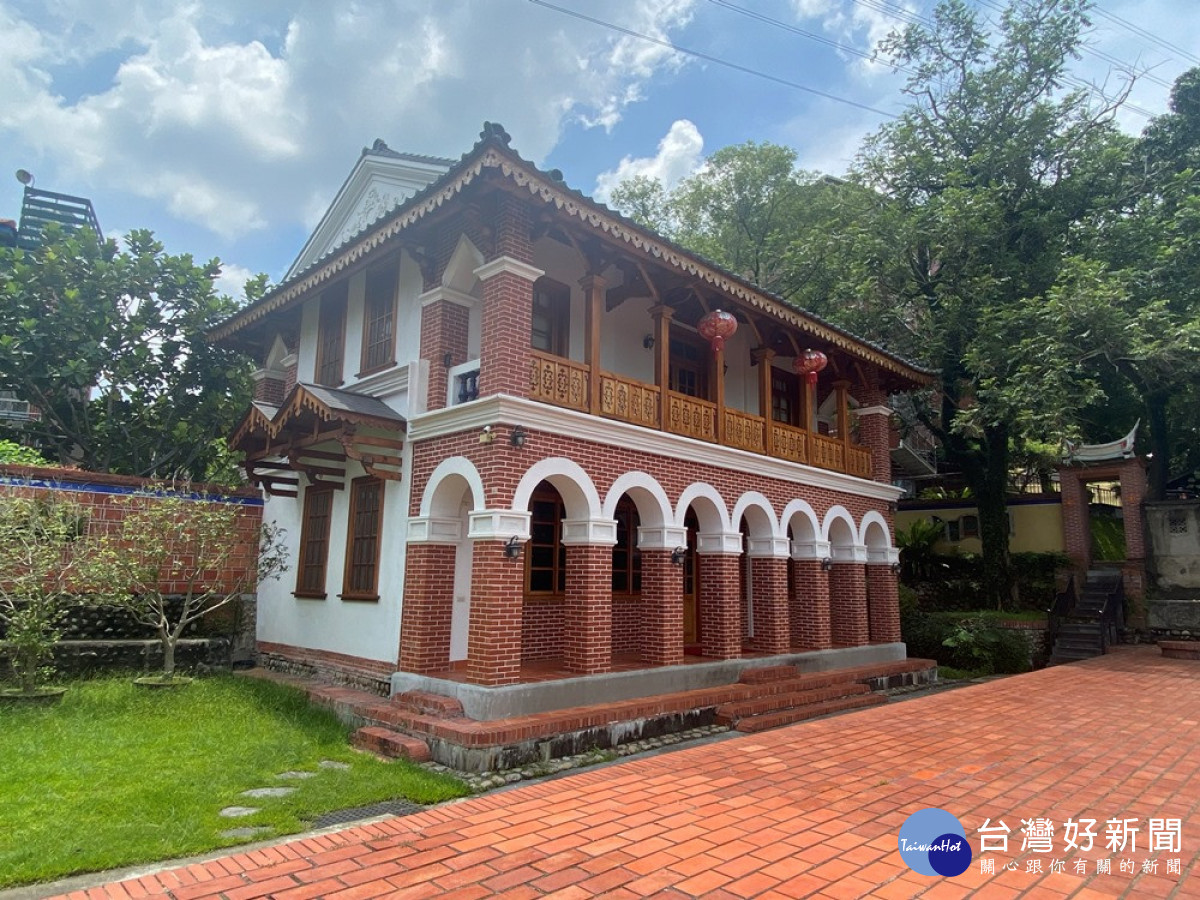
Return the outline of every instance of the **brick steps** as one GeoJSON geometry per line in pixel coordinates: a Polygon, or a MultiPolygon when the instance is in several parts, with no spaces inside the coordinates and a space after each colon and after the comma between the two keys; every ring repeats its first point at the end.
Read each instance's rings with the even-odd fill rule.
{"type": "Polygon", "coordinates": [[[737,725],[735,730],[745,733],[755,733],[834,713],[884,704],[888,702],[888,697],[873,693],[844,697],[743,719],[737,725]]]}
{"type": "Polygon", "coordinates": [[[351,741],[355,747],[388,758],[402,758],[417,762],[424,762],[432,759],[432,755],[426,742],[414,737],[385,728],[376,726],[366,726],[358,729],[352,736],[351,741]]]}
{"type": "Polygon", "coordinates": [[[770,682],[787,680],[797,677],[800,673],[797,667],[790,665],[781,665],[748,669],[744,670],[739,678],[739,682],[745,684],[761,684],[770,682]]]}
{"type": "Polygon", "coordinates": [[[1200,660],[1200,641],[1167,640],[1157,642],[1163,657],[1177,659],[1200,660]]]}
{"type": "Polygon", "coordinates": [[[865,684],[857,682],[849,682],[824,687],[791,691],[779,694],[772,694],[748,700],[721,705],[717,709],[718,723],[723,724],[731,724],[739,719],[787,708],[791,708],[852,695],[870,694],[870,688],[865,684]],[[721,722],[723,715],[727,721],[721,722]]]}

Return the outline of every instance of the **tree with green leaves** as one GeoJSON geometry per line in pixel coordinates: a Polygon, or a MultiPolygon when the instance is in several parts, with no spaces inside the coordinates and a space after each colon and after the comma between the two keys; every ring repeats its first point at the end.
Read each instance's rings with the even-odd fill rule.
{"type": "MultiPolygon", "coordinates": [[[[131,231],[122,250],[112,240],[101,244],[89,229],[68,233],[50,227],[37,250],[0,249],[0,387],[37,406],[41,418],[20,425],[22,436],[50,459],[94,471],[146,476],[202,478],[217,449],[213,442],[227,434],[250,397],[249,362],[237,352],[208,342],[205,331],[237,309],[239,304],[214,290],[221,263],[195,264],[189,255],[169,255],[149,231],[131,231]]],[[[263,292],[265,277],[248,284],[248,297],[263,292]]]]}
{"type": "Polygon", "coordinates": [[[120,525],[100,537],[98,553],[107,587],[103,600],[128,612],[136,621],[156,630],[161,644],[163,664],[161,680],[169,682],[175,678],[177,646],[189,625],[255,591],[260,582],[278,577],[288,568],[284,531],[271,522],[247,527],[244,508],[236,503],[192,498],[187,485],[178,485],[172,491],[133,494],[114,501],[113,507],[121,513],[120,525]]]}
{"type": "Polygon", "coordinates": [[[1073,230],[1098,197],[1110,197],[1126,144],[1111,122],[1116,101],[1097,106],[1088,92],[1066,88],[1069,63],[1079,50],[1087,24],[1087,0],[1015,0],[992,26],[962,0],[945,0],[935,9],[932,26],[914,25],[884,41],[882,55],[911,72],[906,88],[911,105],[867,141],[855,164],[855,178],[882,198],[872,215],[858,227],[858,258],[843,276],[843,288],[877,316],[892,348],[936,367],[942,376],[932,403],[912,407],[921,420],[941,440],[946,460],[963,474],[979,505],[986,591],[998,607],[1010,597],[1006,501],[1014,446],[1053,434],[1063,411],[1034,391],[1014,345],[1038,337],[1037,311],[1060,280],[1061,262],[1073,230]]]}

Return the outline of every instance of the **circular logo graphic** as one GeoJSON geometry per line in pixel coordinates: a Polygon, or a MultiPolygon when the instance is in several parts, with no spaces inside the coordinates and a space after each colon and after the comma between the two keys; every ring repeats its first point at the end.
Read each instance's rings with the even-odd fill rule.
{"type": "Polygon", "coordinates": [[[899,831],[898,848],[904,862],[915,872],[929,876],[956,876],[966,871],[972,861],[972,852],[963,827],[955,816],[941,808],[926,808],[910,815],[899,831]]]}

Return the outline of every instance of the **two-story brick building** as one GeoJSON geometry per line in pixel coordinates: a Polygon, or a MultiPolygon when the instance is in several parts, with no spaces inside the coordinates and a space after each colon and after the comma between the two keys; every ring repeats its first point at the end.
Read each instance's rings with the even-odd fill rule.
{"type": "Polygon", "coordinates": [[[294,565],[289,577],[260,588],[258,636],[264,658],[338,673],[354,681],[476,697],[476,708],[510,713],[701,684],[706,663],[760,665],[780,657],[816,669],[901,659],[892,511],[899,491],[890,484],[888,395],[928,383],[930,374],[791,305],[590,200],[516,154],[501,127],[488,124],[475,146],[458,161],[395,153],[380,142],[367,149],[282,285],[214,330],[214,339],[244,345],[262,360],[256,401],[233,437],[268,496],[265,515],[287,526],[294,565]],[[493,707],[477,699],[511,685],[529,685],[519,700],[493,707]],[[713,334],[735,322],[723,345],[713,334]]]}

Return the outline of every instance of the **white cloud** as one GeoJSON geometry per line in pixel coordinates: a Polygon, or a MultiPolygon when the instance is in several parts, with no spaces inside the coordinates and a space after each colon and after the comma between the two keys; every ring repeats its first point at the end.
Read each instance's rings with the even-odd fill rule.
{"type": "Polygon", "coordinates": [[[239,265],[223,262],[220,273],[214,281],[214,285],[217,292],[238,299],[242,297],[246,282],[257,274],[249,269],[239,265]]]}
{"type": "Polygon", "coordinates": [[[603,202],[608,202],[612,191],[620,182],[638,175],[657,179],[669,190],[683,179],[696,172],[703,163],[703,138],[696,126],[688,119],[674,121],[664,138],[660,139],[655,156],[635,158],[626,155],[615,169],[603,172],[598,176],[594,193],[595,197],[603,202]]]}
{"type": "MultiPolygon", "coordinates": [[[[853,47],[862,52],[874,54],[880,42],[892,32],[902,28],[917,8],[908,2],[890,2],[886,5],[861,3],[854,0],[792,0],[792,10],[800,21],[818,20],[824,30],[841,43],[853,47]]],[[[852,62],[850,68],[855,74],[877,76],[890,71],[885,64],[839,51],[844,59],[852,62]]]]}
{"type": "MultiPolygon", "coordinates": [[[[164,205],[177,217],[231,240],[265,228],[303,225],[332,196],[360,147],[381,136],[397,149],[456,157],[473,141],[483,120],[504,122],[520,152],[538,162],[553,148],[568,120],[612,128],[654,74],[683,64],[670,49],[609,31],[528,3],[461,0],[404,0],[386,4],[331,4],[320,0],[246,5],[235,0],[173,0],[151,14],[126,0],[53,0],[19,8],[0,0],[0,140],[42,172],[68,172],[75,190],[127,192],[164,205]],[[78,90],[79,72],[95,69],[101,79],[78,90]]],[[[647,0],[606,10],[605,17],[625,27],[664,39],[688,21],[698,0],[647,0]]]]}

